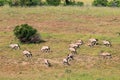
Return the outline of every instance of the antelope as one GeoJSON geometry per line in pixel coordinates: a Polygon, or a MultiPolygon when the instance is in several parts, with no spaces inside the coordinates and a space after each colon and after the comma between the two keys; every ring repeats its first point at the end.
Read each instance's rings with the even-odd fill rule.
{"type": "Polygon", "coordinates": [[[16,49],[14,50],[19,49],[20,49],[20,48],[19,44],[11,44],[9,45],[12,49],[16,49]]]}
{"type": "Polygon", "coordinates": [[[44,59],[45,66],[46,64],[48,68],[49,67],[51,66],[50,62],[46,59],[44,59]]]}
{"type": "Polygon", "coordinates": [[[103,43],[105,46],[111,47],[112,46],[110,42],[111,41],[104,40],[103,43]]]}
{"type": "Polygon", "coordinates": [[[42,46],[41,51],[44,52],[50,52],[50,47],[48,46],[42,46]]]}
{"type": "Polygon", "coordinates": [[[32,57],[32,53],[30,51],[24,50],[23,53],[25,56],[29,58],[32,57]]]}

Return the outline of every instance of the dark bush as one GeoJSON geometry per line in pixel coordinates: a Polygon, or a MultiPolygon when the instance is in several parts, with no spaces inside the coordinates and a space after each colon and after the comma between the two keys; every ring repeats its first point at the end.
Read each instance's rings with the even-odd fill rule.
{"type": "Polygon", "coordinates": [[[65,0],[65,5],[76,5],[75,1],[73,0],[65,0]]]}
{"type": "Polygon", "coordinates": [[[4,4],[4,0],[0,0],[0,6],[4,6],[5,2],[4,4]]]}
{"type": "Polygon", "coordinates": [[[79,6],[83,6],[85,4],[82,2],[77,2],[76,4],[79,6]]]}
{"type": "Polygon", "coordinates": [[[23,0],[25,1],[21,0],[21,2],[20,2],[22,6],[33,6],[40,5],[41,1],[42,0],[23,0]]]}
{"type": "Polygon", "coordinates": [[[9,0],[9,5],[12,6],[32,6],[41,5],[41,0],[9,0]]]}
{"type": "Polygon", "coordinates": [[[69,5],[70,1],[69,0],[65,0],[65,5],[69,5]]]}
{"type": "Polygon", "coordinates": [[[27,24],[23,24],[21,25],[17,25],[14,30],[13,29],[15,36],[21,41],[19,42],[26,43],[39,43],[41,40],[39,35],[38,34],[36,29],[32,28],[33,27],[27,24]]]}
{"type": "Polygon", "coordinates": [[[20,4],[20,0],[9,0],[8,2],[10,6],[19,6],[20,4]]]}
{"type": "Polygon", "coordinates": [[[65,6],[69,5],[74,6],[83,6],[85,4],[82,2],[76,2],[73,0],[65,0],[65,4],[64,2],[65,6]]]}
{"type": "Polygon", "coordinates": [[[40,5],[41,1],[42,0],[20,0],[21,6],[33,6],[40,5]]]}
{"type": "Polygon", "coordinates": [[[40,0],[32,0],[32,5],[34,6],[38,5],[42,5],[42,1],[40,0]]]}
{"type": "Polygon", "coordinates": [[[108,6],[113,7],[120,7],[120,0],[113,0],[109,2],[108,5],[108,6]]]}
{"type": "Polygon", "coordinates": [[[58,6],[61,2],[61,0],[46,0],[47,4],[49,5],[58,6]]]}
{"type": "Polygon", "coordinates": [[[108,2],[107,0],[94,0],[92,3],[93,6],[107,6],[108,2]]]}
{"type": "Polygon", "coordinates": [[[46,2],[42,2],[38,5],[43,6],[48,6],[48,3],[46,2]]]}

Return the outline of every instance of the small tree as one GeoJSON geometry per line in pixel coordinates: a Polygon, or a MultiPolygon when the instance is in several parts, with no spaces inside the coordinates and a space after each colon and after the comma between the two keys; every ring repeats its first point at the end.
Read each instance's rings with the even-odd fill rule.
{"type": "Polygon", "coordinates": [[[107,0],[94,0],[92,4],[94,6],[107,6],[108,2],[107,0]]]}
{"type": "Polygon", "coordinates": [[[39,43],[41,40],[39,35],[38,34],[36,29],[32,28],[33,27],[27,24],[23,24],[21,25],[17,25],[14,30],[13,29],[15,36],[21,41],[19,42],[26,43],[39,43]]]}

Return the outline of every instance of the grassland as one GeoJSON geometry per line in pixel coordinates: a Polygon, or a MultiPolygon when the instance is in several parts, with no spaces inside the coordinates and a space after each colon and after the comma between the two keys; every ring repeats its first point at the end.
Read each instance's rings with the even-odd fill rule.
{"type": "Polygon", "coordinates": [[[55,7],[50,6],[50,7],[46,6],[38,7],[25,7],[27,8],[21,7],[16,7],[18,8],[13,7],[11,8],[7,6],[3,6],[5,7],[0,7],[0,80],[120,80],[120,53],[120,36],[116,33],[120,32],[120,12],[119,8],[97,7],[86,6],[82,7],[71,6],[65,7],[61,6],[55,7]],[[14,27],[19,24],[24,24],[22,23],[27,23],[35,27],[41,35],[42,39],[46,40],[46,42],[45,43],[37,44],[23,44],[19,43],[17,39],[14,37],[13,32],[14,27]],[[69,43],[76,41],[78,39],[82,39],[85,43],[87,42],[89,38],[98,38],[101,45],[96,46],[92,48],[89,47],[84,44],[79,50],[78,48],[78,53],[75,57],[75,60],[71,61],[71,66],[63,66],[62,63],[62,59],[69,53],[68,48],[69,43]],[[100,51],[103,51],[110,52],[114,58],[105,60],[100,58],[97,56],[100,51]],[[49,54],[45,54],[45,55],[40,52],[40,48],[44,45],[49,45],[51,48],[53,52],[49,54]],[[33,54],[33,58],[31,59],[27,59],[21,54],[23,49],[28,49],[29,51],[30,49],[33,54]],[[8,46],[11,42],[14,43],[18,43],[20,44],[22,49],[20,50],[11,50],[8,46]],[[49,59],[52,63],[53,66],[50,68],[45,67],[43,64],[43,59],[45,58],[49,59]],[[104,46],[103,46],[101,41],[105,39],[109,40],[111,41],[113,46],[109,48],[104,46]]]}

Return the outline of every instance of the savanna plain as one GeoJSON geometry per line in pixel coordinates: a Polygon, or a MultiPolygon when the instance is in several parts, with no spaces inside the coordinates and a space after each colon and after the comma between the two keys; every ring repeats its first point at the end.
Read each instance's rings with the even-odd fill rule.
{"type": "Polygon", "coordinates": [[[6,6],[0,7],[0,80],[120,80],[120,8],[98,7],[94,7],[90,5],[89,6],[90,1],[84,0],[84,4],[86,2],[85,6],[81,7],[75,6],[59,6],[55,7],[53,6],[49,6],[25,7],[12,7],[6,6]],[[46,42],[38,44],[23,44],[18,41],[15,37],[13,33],[13,29],[14,29],[16,25],[24,24],[25,23],[26,23],[32,26],[37,29],[42,39],[46,41],[46,42]],[[68,46],[71,42],[74,42],[79,39],[83,40],[84,44],[76,51],[79,52],[75,55],[74,60],[70,61],[70,66],[63,65],[62,62],[63,58],[69,53],[68,46]],[[86,45],[87,41],[91,38],[97,38],[99,43],[100,44],[93,47],[90,47],[86,45]],[[112,58],[108,59],[104,59],[99,57],[98,54],[102,51],[111,53],[112,57],[112,58]],[[53,52],[51,52],[47,54],[43,54],[40,50],[40,48],[45,45],[49,45],[52,51],[53,52]],[[28,59],[22,55],[22,51],[26,49],[32,51],[33,57],[30,59],[28,59]],[[16,43],[20,44],[21,48],[20,50],[12,50],[9,46],[10,43],[16,43]],[[102,44],[102,40],[107,40],[111,41],[112,45],[112,47],[107,47],[102,44]],[[52,66],[50,67],[46,67],[43,62],[44,58],[49,60],[51,62],[52,66]]]}

